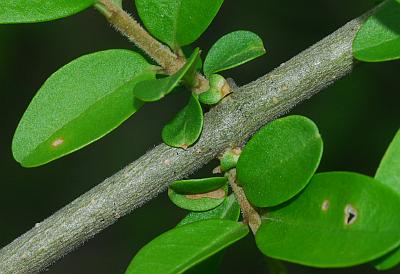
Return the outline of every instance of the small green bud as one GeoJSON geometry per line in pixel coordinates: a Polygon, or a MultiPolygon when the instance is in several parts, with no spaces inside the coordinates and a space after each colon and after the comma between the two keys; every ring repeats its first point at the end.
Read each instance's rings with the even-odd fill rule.
{"type": "Polygon", "coordinates": [[[231,93],[231,89],[228,83],[225,78],[220,75],[216,74],[214,74],[209,77],[210,86],[209,90],[205,92],[200,94],[199,99],[201,103],[209,105],[213,105],[218,103],[223,98],[230,93],[231,93]]]}
{"type": "Polygon", "coordinates": [[[225,151],[219,159],[220,159],[220,167],[222,171],[226,171],[230,169],[235,168],[238,160],[240,156],[241,152],[241,148],[236,148],[232,149],[229,149],[225,151]]]}

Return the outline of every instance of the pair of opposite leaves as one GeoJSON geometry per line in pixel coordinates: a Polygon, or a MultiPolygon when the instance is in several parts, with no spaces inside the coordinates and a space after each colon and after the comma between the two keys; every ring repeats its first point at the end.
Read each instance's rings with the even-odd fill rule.
{"type": "MultiPolygon", "coordinates": [[[[315,124],[306,118],[298,116],[291,116],[271,123],[258,132],[245,147],[237,165],[238,178],[244,188],[249,201],[260,207],[274,206],[264,215],[262,224],[256,235],[256,242],[261,251],[271,257],[307,265],[321,267],[340,267],[356,265],[376,259],[396,248],[400,242],[397,232],[400,225],[400,217],[396,215],[400,206],[400,185],[398,168],[400,160],[400,131],[389,148],[378,170],[376,177],[379,181],[360,174],[345,172],[332,172],[313,175],[321,157],[322,151],[322,141],[315,124]]],[[[224,218],[212,212],[221,212],[225,208],[224,204],[211,211],[190,213],[198,223],[180,227],[172,230],[160,236],[143,248],[132,261],[127,271],[128,274],[144,272],[151,273],[181,273],[197,263],[245,236],[249,232],[240,224],[233,225],[232,221],[211,220],[224,218]],[[183,247],[188,247],[184,253],[175,254],[175,249],[179,250],[183,247]],[[158,267],[150,271],[149,267],[153,262],[157,262],[158,267]],[[157,256],[167,250],[170,256],[157,256]],[[222,227],[232,227],[231,233],[222,227]],[[203,252],[205,248],[210,252],[203,252]]],[[[172,183],[174,191],[189,193],[199,192],[198,181],[172,183]]],[[[210,180],[205,180],[208,189],[210,180]]]]}
{"type": "MultiPolygon", "coordinates": [[[[117,127],[125,120],[141,108],[144,102],[156,101],[167,95],[189,74],[193,75],[198,59],[197,49],[184,67],[173,76],[156,80],[156,67],[151,65],[139,54],[125,50],[109,50],[80,57],[60,69],[45,82],[27,109],[16,131],[12,148],[15,159],[26,167],[39,166],[70,153],[100,138],[117,127]]],[[[185,1],[178,5],[179,1],[141,1],[136,2],[140,14],[144,16],[143,20],[153,35],[172,46],[170,38],[178,39],[174,45],[185,45],[198,37],[205,30],[220,7],[223,1],[185,1]],[[191,20],[191,5],[198,6],[195,13],[208,15],[197,21],[191,20]],[[161,9],[164,16],[150,17],[154,12],[161,9]],[[198,33],[190,39],[185,36],[185,32],[198,33]],[[168,33],[170,36],[158,37],[159,33],[168,33]],[[169,9],[162,9],[166,4],[169,9]],[[163,31],[159,32],[160,27],[163,31]]],[[[214,73],[234,67],[251,60],[265,53],[263,43],[257,35],[246,31],[237,31],[223,37],[211,48],[204,65],[204,73],[209,77],[214,73]]],[[[30,22],[48,20],[65,16],[89,5],[92,1],[77,6],[75,2],[55,1],[5,1],[0,3],[0,23],[30,22]],[[45,17],[34,17],[41,15],[45,17]]],[[[163,139],[167,144],[177,147],[186,147],[194,143],[201,133],[203,122],[203,112],[197,97],[192,95],[187,106],[163,129],[163,139]]]]}

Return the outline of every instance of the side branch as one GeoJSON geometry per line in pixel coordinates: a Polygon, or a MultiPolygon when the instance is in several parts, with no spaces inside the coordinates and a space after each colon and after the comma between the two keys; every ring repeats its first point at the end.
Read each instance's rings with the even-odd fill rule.
{"type": "MultiPolygon", "coordinates": [[[[162,67],[167,74],[171,75],[177,72],[186,62],[185,58],[176,54],[168,47],[157,40],[152,36],[131,16],[112,0],[100,0],[96,7],[107,19],[113,27],[117,29],[120,33],[126,37],[162,67]]],[[[204,76],[197,72],[195,79],[196,83],[192,90],[197,93],[203,92],[209,89],[209,82],[204,76]]]]}
{"type": "Polygon", "coordinates": [[[0,273],[30,273],[40,271],[80,245],[128,213],[151,199],[164,190],[171,181],[183,178],[194,172],[229,147],[239,146],[259,128],[276,117],[286,113],[298,103],[305,100],[347,74],[351,72],[354,64],[351,45],[355,34],[365,19],[366,15],[354,20],[265,76],[247,85],[237,89],[206,115],[204,131],[198,143],[188,150],[175,149],[162,144],[149,152],[71,203],[18,238],[0,251],[0,273]]]}
{"type": "Polygon", "coordinates": [[[185,63],[184,59],[180,58],[167,47],[151,36],[138,22],[119,6],[115,4],[112,0],[100,0],[97,7],[104,15],[111,24],[113,26],[123,35],[145,52],[150,57],[161,66],[165,69],[167,73],[172,74],[179,70],[185,63]]]}

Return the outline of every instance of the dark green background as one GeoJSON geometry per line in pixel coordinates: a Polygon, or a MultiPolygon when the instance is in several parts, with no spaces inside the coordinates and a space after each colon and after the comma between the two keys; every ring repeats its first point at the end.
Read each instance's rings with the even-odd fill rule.
{"type": "MultiPolygon", "coordinates": [[[[164,123],[169,120],[185,101],[184,93],[177,93],[162,102],[149,105],[113,133],[92,145],[74,154],[40,168],[24,169],[13,160],[10,148],[13,133],[23,112],[36,91],[50,74],[66,63],[84,54],[111,48],[132,48],[131,44],[114,31],[100,15],[91,9],[76,16],[54,22],[31,25],[0,26],[0,162],[1,166],[0,215],[0,246],[5,245],[51,214],[146,152],[160,142],[160,131],[164,123]]],[[[376,64],[360,64],[352,75],[347,77],[295,109],[292,113],[307,115],[316,121],[324,138],[325,150],[320,170],[349,170],[373,175],[382,155],[400,123],[398,76],[400,61],[376,64]]],[[[260,35],[265,42],[268,52],[267,56],[240,68],[227,72],[225,76],[233,77],[240,85],[256,79],[325,36],[374,5],[373,1],[324,0],[296,1],[259,0],[231,1],[226,2],[212,26],[196,44],[206,51],[218,37],[228,32],[240,29],[252,30],[260,35]]],[[[171,205],[164,193],[91,240],[83,247],[62,259],[49,269],[47,273],[122,273],[137,250],[158,234],[172,227],[185,213],[171,205]]],[[[224,273],[267,273],[262,257],[255,248],[253,240],[249,237],[229,249],[223,263],[224,273]]],[[[340,270],[322,270],[290,265],[291,273],[375,273],[372,267],[368,266],[340,270]]],[[[127,9],[133,10],[132,4],[127,2],[127,9]]],[[[399,269],[386,273],[398,273],[399,269]]]]}

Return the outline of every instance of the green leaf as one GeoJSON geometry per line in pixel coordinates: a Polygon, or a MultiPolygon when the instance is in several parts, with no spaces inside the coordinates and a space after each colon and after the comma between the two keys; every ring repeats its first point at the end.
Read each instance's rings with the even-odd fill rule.
{"type": "Polygon", "coordinates": [[[142,248],[134,258],[125,273],[128,274],[177,274],[182,273],[202,261],[246,236],[249,231],[246,225],[232,221],[226,220],[205,220],[177,227],[159,236],[142,248]]]}
{"type": "Polygon", "coordinates": [[[180,194],[191,194],[206,193],[220,188],[227,184],[227,178],[225,177],[212,177],[208,178],[196,179],[183,180],[179,180],[172,183],[169,187],[174,191],[180,194]]]}
{"type": "MultiPolygon", "coordinates": [[[[240,207],[236,199],[234,194],[230,194],[221,205],[209,211],[201,212],[191,212],[176,226],[181,226],[187,224],[199,221],[211,219],[222,219],[234,221],[238,221],[240,216],[240,207]]],[[[184,273],[187,274],[202,274],[206,273],[208,274],[217,273],[219,267],[223,257],[225,251],[220,251],[201,263],[193,267],[189,270],[184,273]]]]}
{"type": "Polygon", "coordinates": [[[0,24],[29,23],[48,21],[70,16],[79,12],[93,5],[97,1],[93,0],[0,0],[0,24]]]}
{"type": "Polygon", "coordinates": [[[168,195],[171,201],[177,206],[184,209],[192,211],[206,211],[214,208],[218,206],[223,203],[226,198],[227,192],[228,194],[228,189],[227,185],[223,186],[223,187],[216,190],[205,193],[197,194],[180,194],[171,189],[168,189],[168,195]]]}
{"type": "Polygon", "coordinates": [[[135,0],[138,13],[148,31],[157,38],[170,46],[173,50],[177,50],[181,46],[189,45],[200,37],[200,36],[208,27],[218,12],[224,0],[193,0],[189,1],[181,0],[135,0]]]}
{"type": "Polygon", "coordinates": [[[217,74],[213,74],[209,76],[208,77],[210,87],[207,91],[203,92],[199,95],[199,101],[204,104],[211,105],[217,104],[218,103],[226,96],[232,92],[231,88],[226,80],[223,76],[217,74]]]}
{"type": "Polygon", "coordinates": [[[148,64],[144,58],[135,52],[124,50],[108,50],[83,56],[66,65],[52,75],[44,84],[33,99],[21,120],[15,133],[12,146],[14,158],[24,166],[29,167],[39,166],[68,154],[100,138],[121,124],[141,107],[142,103],[134,98],[132,90],[138,82],[154,78],[155,74],[152,66],[148,64]]]}
{"type": "Polygon", "coordinates": [[[310,119],[300,116],[290,116],[273,121],[268,124],[255,134],[246,145],[243,150],[237,164],[237,177],[240,183],[243,187],[247,197],[252,204],[258,207],[268,207],[277,205],[286,201],[298,194],[307,184],[319,165],[322,154],[323,146],[322,140],[317,127],[310,119]]]}
{"type": "Polygon", "coordinates": [[[378,9],[376,13],[369,18],[358,32],[353,42],[353,53],[354,57],[362,61],[371,62],[376,62],[392,60],[400,58],[400,6],[398,2],[391,0],[378,9]]]}
{"type": "MultiPolygon", "coordinates": [[[[400,129],[396,134],[393,140],[387,150],[382,160],[376,173],[375,178],[382,183],[387,186],[400,195],[400,129]]],[[[387,270],[396,266],[400,263],[400,248],[397,249],[379,259],[374,262],[375,267],[379,270],[387,270]]]]}
{"type": "Polygon", "coordinates": [[[256,235],[256,242],[259,249],[266,255],[278,259],[315,267],[347,267],[364,263],[377,258],[397,247],[400,243],[398,232],[400,228],[400,196],[386,186],[367,176],[348,172],[331,172],[315,175],[304,191],[294,199],[276,208],[270,209],[263,217],[262,224],[256,235]]]}
{"type": "Polygon", "coordinates": [[[375,178],[379,181],[393,189],[396,192],[400,194],[400,131],[399,129],[393,140],[389,146],[379,166],[375,175],[375,178]]]}
{"type": "Polygon", "coordinates": [[[238,221],[240,214],[240,207],[233,193],[226,198],[222,204],[215,208],[211,210],[202,212],[191,212],[183,219],[181,221],[178,225],[179,226],[203,220],[212,219],[223,219],[235,221],[238,221]]]}
{"type": "Polygon", "coordinates": [[[219,39],[210,50],[206,58],[204,65],[204,74],[208,77],[212,74],[235,67],[250,61],[265,54],[266,52],[262,41],[259,36],[249,31],[237,31],[228,34],[219,39]]]}
{"type": "Polygon", "coordinates": [[[236,167],[241,153],[242,152],[241,148],[233,148],[235,149],[230,149],[226,150],[220,158],[219,157],[220,163],[220,167],[222,171],[227,171],[231,169],[236,167]]]}
{"type": "Polygon", "coordinates": [[[175,87],[179,85],[181,81],[195,63],[195,62],[199,56],[199,49],[197,48],[184,66],[175,74],[171,76],[160,79],[155,79],[151,80],[143,81],[137,84],[133,92],[135,97],[145,102],[152,102],[157,101],[161,99],[170,93],[175,87]]]}
{"type": "Polygon", "coordinates": [[[177,147],[186,149],[187,148],[196,142],[200,135],[203,127],[203,112],[200,104],[197,97],[193,94],[192,94],[187,105],[163,128],[162,134],[162,138],[164,142],[168,145],[173,147],[177,147]]]}

